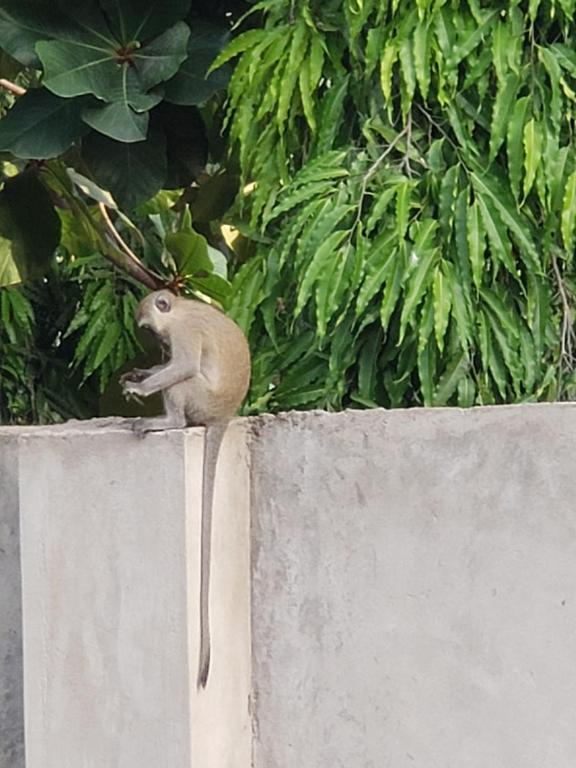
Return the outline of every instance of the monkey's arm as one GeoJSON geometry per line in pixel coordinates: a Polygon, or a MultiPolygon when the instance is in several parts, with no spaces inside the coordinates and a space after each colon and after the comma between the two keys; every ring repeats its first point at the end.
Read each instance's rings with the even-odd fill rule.
{"type": "Polygon", "coordinates": [[[120,384],[124,387],[125,384],[129,382],[140,382],[147,378],[165,366],[163,365],[157,365],[147,369],[135,368],[121,375],[119,379],[120,384]]]}
{"type": "Polygon", "coordinates": [[[185,359],[172,359],[165,365],[155,366],[149,376],[141,381],[127,380],[123,382],[123,388],[124,394],[132,394],[146,397],[180,383],[185,380],[201,374],[200,364],[201,352],[200,344],[195,344],[193,348],[189,349],[185,359]]]}

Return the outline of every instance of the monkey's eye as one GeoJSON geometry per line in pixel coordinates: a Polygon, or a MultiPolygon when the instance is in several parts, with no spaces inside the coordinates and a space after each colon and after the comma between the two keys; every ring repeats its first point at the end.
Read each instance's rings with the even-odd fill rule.
{"type": "Polygon", "coordinates": [[[169,311],[171,307],[168,299],[163,296],[158,296],[155,301],[155,305],[159,311],[165,313],[169,311]]]}

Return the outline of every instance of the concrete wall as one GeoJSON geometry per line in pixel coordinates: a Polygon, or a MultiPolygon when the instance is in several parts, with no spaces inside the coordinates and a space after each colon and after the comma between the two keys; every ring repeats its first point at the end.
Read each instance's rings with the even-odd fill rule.
{"type": "Polygon", "coordinates": [[[249,711],[250,660],[249,613],[249,493],[245,436],[241,423],[230,428],[223,445],[220,478],[215,504],[212,627],[213,662],[208,690],[196,691],[198,644],[199,539],[202,437],[199,430],[159,433],[140,440],[123,424],[114,420],[27,431],[18,440],[24,642],[24,679],[26,768],[231,768],[249,764],[251,747],[249,711]]]}
{"type": "Polygon", "coordinates": [[[252,628],[256,719],[255,763],[256,768],[571,768],[576,765],[576,408],[568,404],[484,409],[290,415],[262,421],[252,455],[253,577],[252,628]]]}
{"type": "MultiPolygon", "coordinates": [[[[201,436],[198,430],[155,435],[138,442],[121,422],[100,422],[23,432],[0,430],[1,524],[21,510],[27,768],[386,768],[575,768],[576,751],[576,407],[567,404],[497,408],[292,414],[235,423],[226,440],[219,470],[213,594],[214,664],[207,692],[196,695],[198,514],[201,436]],[[15,455],[19,460],[19,500],[14,494],[15,455]],[[250,563],[248,517],[252,523],[250,563]]],[[[17,590],[3,590],[0,582],[0,615],[10,617],[12,635],[18,638],[17,590]]],[[[18,664],[3,665],[0,692],[20,675],[18,664]]],[[[9,740],[0,732],[0,767],[18,765],[1,761],[9,740]]],[[[17,558],[11,557],[10,580],[19,580],[17,558]]],[[[0,665],[6,648],[6,625],[0,633],[0,665]]],[[[18,724],[18,706],[11,708],[11,722],[18,724]]]]}
{"type": "Polygon", "coordinates": [[[22,658],[21,580],[18,511],[18,457],[16,448],[17,438],[14,433],[0,429],[0,768],[24,768],[22,658]]]}

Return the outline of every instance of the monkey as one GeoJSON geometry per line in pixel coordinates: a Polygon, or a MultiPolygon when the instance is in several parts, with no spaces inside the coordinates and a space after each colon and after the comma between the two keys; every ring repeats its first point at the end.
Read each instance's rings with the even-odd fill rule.
{"type": "Polygon", "coordinates": [[[228,422],[235,414],[246,396],[250,380],[251,362],[249,347],[245,335],[236,323],[215,307],[200,301],[177,296],[166,288],[146,295],[137,307],[135,319],[138,326],[150,330],[169,354],[169,362],[149,369],[136,369],[122,376],[121,385],[125,396],[148,396],[162,391],[165,412],[163,416],[136,419],[133,428],[139,435],[154,431],[193,426],[205,426],[204,441],[201,524],[200,603],[200,644],[197,687],[206,688],[210,666],[210,635],[209,606],[212,516],[216,465],[221,444],[228,422]]]}

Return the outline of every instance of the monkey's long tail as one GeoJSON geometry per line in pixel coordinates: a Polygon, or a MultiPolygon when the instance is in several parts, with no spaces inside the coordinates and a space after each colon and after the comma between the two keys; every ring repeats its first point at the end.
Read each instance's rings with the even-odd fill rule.
{"type": "Polygon", "coordinates": [[[205,688],[209,674],[210,662],[210,631],[209,608],[212,524],[214,492],[216,467],[221,444],[227,426],[227,422],[208,425],[205,430],[204,441],[202,507],[201,534],[200,603],[200,645],[197,687],[205,688]]]}

